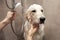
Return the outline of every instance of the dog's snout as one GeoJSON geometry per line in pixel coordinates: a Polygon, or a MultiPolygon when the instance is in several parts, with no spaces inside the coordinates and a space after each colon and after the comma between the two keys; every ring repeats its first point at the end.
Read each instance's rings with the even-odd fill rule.
{"type": "Polygon", "coordinates": [[[45,19],[45,17],[40,17],[40,23],[44,23],[45,19]]]}

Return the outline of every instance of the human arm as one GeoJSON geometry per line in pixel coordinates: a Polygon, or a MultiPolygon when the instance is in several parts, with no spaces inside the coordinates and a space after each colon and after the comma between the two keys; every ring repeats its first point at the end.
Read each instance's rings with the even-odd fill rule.
{"type": "Polygon", "coordinates": [[[2,29],[12,21],[15,19],[15,12],[13,12],[9,11],[6,16],[0,23],[0,31],[2,29]]]}

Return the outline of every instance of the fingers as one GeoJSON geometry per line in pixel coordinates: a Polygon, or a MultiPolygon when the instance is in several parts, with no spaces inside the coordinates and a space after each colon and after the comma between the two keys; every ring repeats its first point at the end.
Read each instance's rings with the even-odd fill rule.
{"type": "Polygon", "coordinates": [[[15,19],[16,14],[15,10],[13,13],[12,11],[12,18],[15,19]]]}
{"type": "Polygon", "coordinates": [[[16,12],[14,11],[15,12],[10,11],[6,14],[10,16],[10,17],[14,17],[16,12]]]}
{"type": "Polygon", "coordinates": [[[32,36],[35,34],[38,29],[38,27],[31,26],[31,28],[29,30],[28,34],[32,36]]]}
{"type": "Polygon", "coordinates": [[[15,12],[9,11],[7,14],[6,19],[10,21],[11,21],[15,19],[16,12],[14,11],[15,12]]]}

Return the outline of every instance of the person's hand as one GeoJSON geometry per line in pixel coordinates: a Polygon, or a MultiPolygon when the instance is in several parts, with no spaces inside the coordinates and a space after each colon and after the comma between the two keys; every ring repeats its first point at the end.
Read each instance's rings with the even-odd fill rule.
{"type": "Polygon", "coordinates": [[[5,19],[7,22],[10,22],[14,20],[15,18],[15,12],[13,12],[9,11],[6,16],[5,19]]]}
{"type": "Polygon", "coordinates": [[[0,30],[1,30],[8,24],[15,19],[15,12],[13,12],[9,11],[7,14],[7,15],[4,20],[3,19],[0,23],[0,30]]]}
{"type": "Polygon", "coordinates": [[[31,25],[31,27],[28,33],[29,36],[33,36],[36,32],[38,29],[38,27],[35,27],[31,25]]]}
{"type": "Polygon", "coordinates": [[[31,25],[31,27],[28,32],[27,36],[27,40],[33,40],[33,36],[36,32],[38,29],[38,27],[34,25],[35,26],[31,25]]]}

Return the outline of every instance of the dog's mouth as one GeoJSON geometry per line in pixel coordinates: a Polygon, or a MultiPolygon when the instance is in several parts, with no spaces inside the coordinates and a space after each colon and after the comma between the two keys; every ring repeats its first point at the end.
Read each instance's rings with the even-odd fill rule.
{"type": "Polygon", "coordinates": [[[41,24],[44,24],[45,23],[45,19],[44,21],[42,20],[38,23],[33,23],[34,28],[37,28],[35,27],[39,28],[41,24]]]}
{"type": "Polygon", "coordinates": [[[40,21],[39,24],[44,24],[46,22],[44,21],[40,21]]]}
{"type": "Polygon", "coordinates": [[[39,27],[40,24],[44,24],[45,22],[45,18],[40,18],[40,21],[38,22],[34,22],[33,25],[35,27],[39,27]]]}
{"type": "Polygon", "coordinates": [[[34,28],[37,27],[39,27],[39,23],[35,23],[33,24],[34,28]]]}

